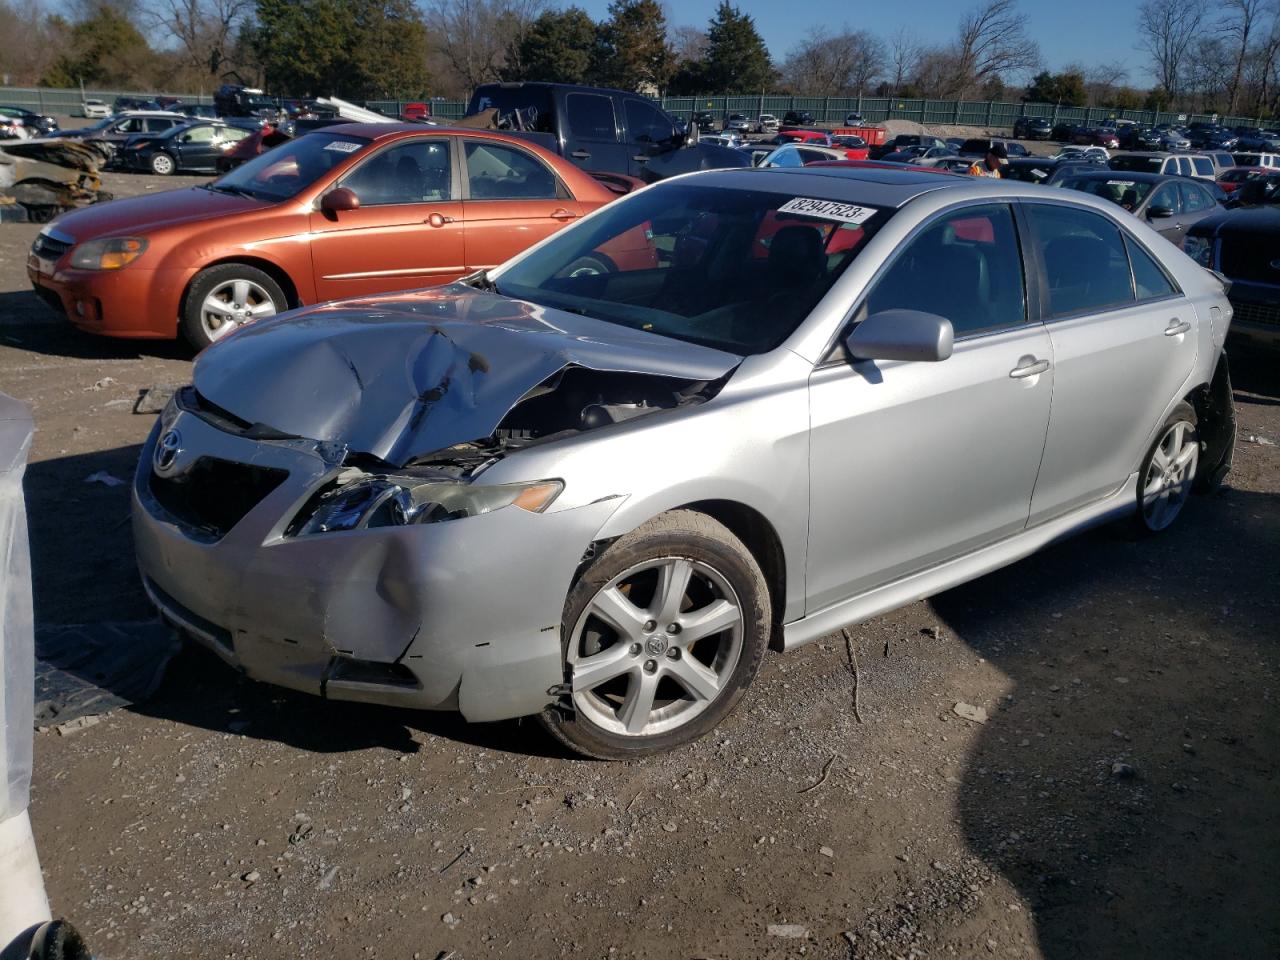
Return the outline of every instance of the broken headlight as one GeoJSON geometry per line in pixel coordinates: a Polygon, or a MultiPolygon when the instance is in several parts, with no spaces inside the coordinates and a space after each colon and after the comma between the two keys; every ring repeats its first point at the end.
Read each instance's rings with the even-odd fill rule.
{"type": "Polygon", "coordinates": [[[145,238],[133,237],[119,237],[92,240],[76,246],[71,255],[70,266],[81,269],[108,270],[120,269],[137,259],[147,248],[148,242],[145,238]]]}
{"type": "Polygon", "coordinates": [[[520,484],[476,485],[467,482],[390,475],[362,477],[326,492],[311,502],[294,526],[296,536],[361,529],[441,522],[489,513],[509,505],[539,514],[549,507],[563,489],[562,481],[551,480],[520,484]]]}

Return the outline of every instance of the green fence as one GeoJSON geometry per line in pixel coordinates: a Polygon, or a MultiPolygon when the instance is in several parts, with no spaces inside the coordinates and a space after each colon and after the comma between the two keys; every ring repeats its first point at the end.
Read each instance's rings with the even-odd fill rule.
{"type": "MultiPolygon", "coordinates": [[[[737,95],[701,97],[666,97],[661,103],[668,112],[687,121],[695,111],[709,111],[720,118],[736,112],[752,117],[770,113],[780,118],[789,112],[808,111],[818,123],[841,124],[847,115],[858,112],[868,123],[880,123],[890,119],[910,120],[925,125],[958,125],[1008,129],[1019,116],[1042,117],[1053,122],[1085,123],[1117,118],[1153,125],[1161,123],[1217,122],[1227,126],[1260,126],[1262,122],[1254,118],[1139,110],[1116,110],[1102,107],[1078,108],[1038,103],[909,99],[874,97],[808,97],[784,95],[737,95]]],[[[82,101],[80,90],[70,89],[0,87],[0,105],[21,106],[44,114],[75,115],[82,101]]],[[[212,103],[212,94],[158,93],[153,91],[87,90],[83,96],[111,103],[120,96],[144,99],[175,97],[187,103],[212,103]]],[[[428,99],[433,117],[456,120],[465,114],[466,101],[428,99]]],[[[355,102],[390,116],[400,116],[406,103],[423,101],[377,100],[355,102]]]]}

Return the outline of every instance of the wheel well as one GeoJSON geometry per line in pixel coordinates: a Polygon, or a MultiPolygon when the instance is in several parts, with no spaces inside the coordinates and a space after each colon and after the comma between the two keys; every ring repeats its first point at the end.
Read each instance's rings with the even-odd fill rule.
{"type": "Polygon", "coordinates": [[[249,265],[266,273],[278,283],[285,294],[290,308],[301,306],[301,302],[295,285],[287,273],[276,264],[267,260],[245,256],[231,256],[205,264],[188,282],[181,299],[181,309],[185,311],[186,299],[197,276],[206,269],[216,266],[235,263],[249,265]]]}
{"type": "Polygon", "coordinates": [[[743,542],[761,568],[769,589],[773,622],[771,645],[775,650],[781,650],[782,636],[782,620],[786,597],[786,560],[780,539],[772,524],[758,511],[739,502],[723,500],[706,500],[686,504],[676,508],[697,511],[708,515],[721,523],[743,542]]]}

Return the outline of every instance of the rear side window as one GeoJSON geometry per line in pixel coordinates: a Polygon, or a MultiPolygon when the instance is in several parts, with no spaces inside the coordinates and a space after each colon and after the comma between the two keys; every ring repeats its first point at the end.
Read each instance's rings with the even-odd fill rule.
{"type": "Polygon", "coordinates": [[[550,200],[557,198],[557,180],[549,169],[526,151],[505,144],[469,141],[465,145],[466,167],[471,199],[476,200],[550,200]]]}
{"type": "Polygon", "coordinates": [[[587,139],[616,141],[616,126],[612,98],[595,94],[572,93],[567,96],[567,109],[570,132],[575,137],[587,139]]]}
{"type": "Polygon", "coordinates": [[[1182,204],[1176,183],[1168,182],[1159,188],[1152,198],[1148,209],[1159,208],[1168,208],[1174,216],[1182,213],[1182,204]]]}
{"type": "Polygon", "coordinates": [[[935,314],[950,319],[957,338],[1024,324],[1026,317],[1022,261],[1012,215],[1006,204],[964,208],[932,223],[911,241],[882,276],[874,284],[857,318],[891,309],[911,309],[935,314]]]}
{"type": "Polygon", "coordinates": [[[1043,204],[1028,204],[1026,209],[1035,228],[1038,246],[1042,254],[1049,301],[1049,314],[1055,318],[1103,310],[1134,302],[1134,294],[1129,260],[1120,229],[1104,217],[1089,211],[1043,204]]]}
{"type": "Polygon", "coordinates": [[[1183,201],[1183,212],[1192,213],[1208,209],[1214,206],[1215,202],[1206,190],[1191,182],[1179,184],[1179,186],[1183,201]]]}
{"type": "Polygon", "coordinates": [[[627,126],[631,140],[635,142],[659,142],[670,139],[674,134],[673,125],[667,117],[653,105],[640,100],[629,99],[624,102],[627,126]]]}
{"type": "Polygon", "coordinates": [[[1214,175],[1214,168],[1211,160],[1206,157],[1191,158],[1196,174],[1211,177],[1214,175]]]}
{"type": "Polygon", "coordinates": [[[1190,176],[1194,175],[1195,171],[1190,158],[1181,157],[1177,159],[1177,172],[1181,175],[1190,176]]]}
{"type": "Polygon", "coordinates": [[[1177,288],[1150,254],[1139,244],[1126,234],[1124,240],[1131,264],[1138,301],[1142,301],[1161,298],[1174,295],[1179,292],[1177,288]]]}

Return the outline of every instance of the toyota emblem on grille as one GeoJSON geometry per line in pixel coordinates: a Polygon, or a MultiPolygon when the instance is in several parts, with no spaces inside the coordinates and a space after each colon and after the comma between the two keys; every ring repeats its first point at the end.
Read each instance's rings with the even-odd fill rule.
{"type": "Polygon", "coordinates": [[[156,472],[163,475],[171,470],[181,449],[182,438],[180,432],[175,429],[170,429],[162,435],[156,446],[153,456],[153,463],[156,472]]]}

